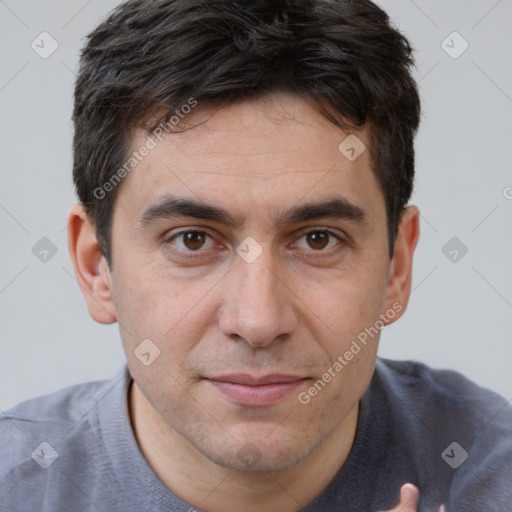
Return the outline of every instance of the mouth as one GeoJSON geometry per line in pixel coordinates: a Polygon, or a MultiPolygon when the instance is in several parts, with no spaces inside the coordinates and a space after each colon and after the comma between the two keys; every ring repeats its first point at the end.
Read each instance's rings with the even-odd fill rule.
{"type": "Polygon", "coordinates": [[[261,376],[257,377],[245,374],[233,374],[231,375],[219,376],[206,378],[205,381],[226,398],[237,405],[244,407],[262,407],[272,405],[281,401],[301,386],[310,379],[299,376],[276,374],[261,376]]]}

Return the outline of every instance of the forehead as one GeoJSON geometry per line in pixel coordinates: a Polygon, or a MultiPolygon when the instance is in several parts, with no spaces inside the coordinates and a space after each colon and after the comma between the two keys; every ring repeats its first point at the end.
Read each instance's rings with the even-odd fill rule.
{"type": "MultiPolygon", "coordinates": [[[[183,132],[167,134],[160,139],[153,136],[154,146],[124,179],[117,201],[128,202],[133,210],[141,210],[166,194],[175,193],[207,199],[233,206],[256,202],[269,208],[297,203],[302,197],[309,200],[328,194],[341,194],[357,204],[367,202],[371,206],[383,206],[383,197],[371,168],[368,127],[356,132],[345,143],[349,134],[332,124],[302,98],[284,94],[278,94],[252,101],[236,103],[222,107],[198,107],[186,117],[187,129],[183,132]]],[[[146,144],[148,134],[139,128],[133,130],[131,151],[135,151],[146,144]]]]}

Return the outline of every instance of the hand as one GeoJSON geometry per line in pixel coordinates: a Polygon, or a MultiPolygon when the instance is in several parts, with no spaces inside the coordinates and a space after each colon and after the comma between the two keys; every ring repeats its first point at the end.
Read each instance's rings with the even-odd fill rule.
{"type": "MultiPolygon", "coordinates": [[[[400,492],[400,496],[399,503],[392,509],[387,512],[417,512],[417,508],[419,500],[419,491],[417,487],[410,483],[406,483],[401,487],[400,492]]],[[[445,512],[444,504],[439,507],[439,512],[445,512]]]]}

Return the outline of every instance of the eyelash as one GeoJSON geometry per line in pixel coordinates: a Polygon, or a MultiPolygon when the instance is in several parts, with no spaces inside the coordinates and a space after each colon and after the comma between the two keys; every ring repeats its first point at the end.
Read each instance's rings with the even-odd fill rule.
{"type": "MultiPolygon", "coordinates": [[[[346,242],[343,238],[335,232],[327,228],[315,228],[301,233],[297,240],[297,241],[311,233],[325,233],[336,239],[339,243],[327,250],[316,250],[312,249],[307,251],[313,257],[321,257],[332,253],[330,252],[341,243],[346,242]]],[[[165,243],[171,245],[174,240],[187,233],[196,233],[203,234],[212,239],[214,239],[207,231],[190,228],[189,229],[185,229],[175,233],[166,240],[165,243]]],[[[195,258],[203,256],[209,252],[209,250],[185,251],[172,249],[182,257],[187,258],[195,258]]]]}

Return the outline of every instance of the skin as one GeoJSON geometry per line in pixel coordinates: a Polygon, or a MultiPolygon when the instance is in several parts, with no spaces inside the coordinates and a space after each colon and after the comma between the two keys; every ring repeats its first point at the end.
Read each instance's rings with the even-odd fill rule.
{"type": "MultiPolygon", "coordinates": [[[[368,147],[355,161],[349,161],[337,148],[348,134],[331,124],[303,100],[284,93],[213,110],[199,107],[186,118],[194,128],[166,136],[120,184],[113,212],[112,271],[100,253],[92,223],[80,204],[70,214],[69,247],[78,280],[92,317],[100,323],[118,322],[129,369],[134,380],[129,399],[132,426],[141,451],[164,484],[186,502],[210,512],[255,511],[298,511],[321,493],[345,462],[355,437],[360,400],[374,372],[379,336],[375,336],[306,406],[298,401],[298,393],[306,391],[350,348],[352,341],[398,303],[402,308],[387,325],[404,314],[410,293],[413,255],[419,235],[419,210],[408,206],[402,217],[391,261],[389,257],[384,196],[371,169],[368,126],[354,134],[368,147]],[[240,406],[224,396],[205,378],[229,374],[242,373],[254,375],[290,374],[304,378],[294,391],[275,404],[264,406],[240,406]],[[237,226],[193,217],[160,218],[143,224],[140,217],[167,194],[201,201],[223,208],[244,222],[237,226]],[[290,223],[275,222],[286,210],[307,203],[317,203],[333,197],[342,198],[364,211],[364,218],[322,218],[290,223]],[[160,355],[148,367],[135,357],[134,350],[146,338],[159,347],[160,355]],[[263,251],[249,264],[235,250],[250,235],[263,251]],[[193,229],[205,232],[196,245],[188,244],[183,236],[171,239],[178,231],[193,229]],[[249,462],[239,455],[249,449],[254,458],[249,462]],[[328,229],[341,238],[319,233],[328,229]]],[[[409,485],[402,489],[396,510],[416,510],[417,490],[409,485]]],[[[142,146],[147,138],[141,129],[133,130],[132,149],[142,146]]]]}

